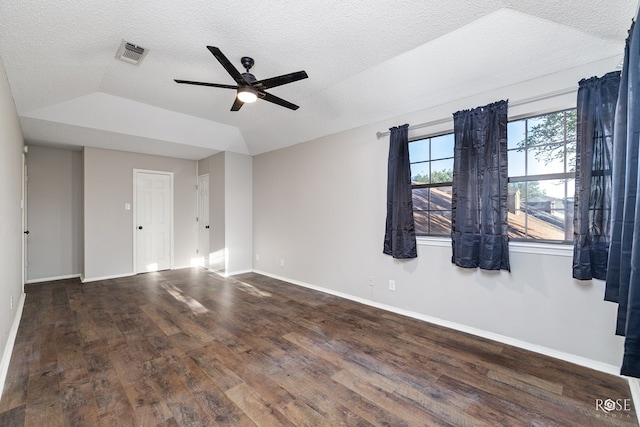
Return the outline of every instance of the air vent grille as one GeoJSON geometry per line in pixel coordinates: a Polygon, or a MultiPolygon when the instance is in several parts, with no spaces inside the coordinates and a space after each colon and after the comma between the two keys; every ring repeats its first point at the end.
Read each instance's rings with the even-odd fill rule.
{"type": "Polygon", "coordinates": [[[132,64],[139,65],[142,60],[146,55],[149,50],[129,42],[122,40],[121,44],[116,54],[116,58],[121,60],[132,64]]]}

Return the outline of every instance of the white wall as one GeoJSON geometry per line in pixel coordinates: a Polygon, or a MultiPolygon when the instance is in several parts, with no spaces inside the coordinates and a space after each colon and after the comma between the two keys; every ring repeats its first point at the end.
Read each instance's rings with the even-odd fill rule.
{"type": "Polygon", "coordinates": [[[253,237],[252,220],[253,211],[252,206],[252,188],[253,184],[252,171],[252,157],[241,154],[225,152],[225,188],[226,245],[228,256],[227,274],[231,275],[252,270],[252,241],[253,237]]]}
{"type": "MultiPolygon", "coordinates": [[[[377,139],[375,133],[405,123],[415,124],[450,118],[453,112],[510,97],[515,101],[576,85],[580,78],[609,72],[608,64],[596,64],[588,70],[575,70],[515,87],[505,88],[411,115],[348,131],[254,157],[254,252],[260,256],[254,263],[254,270],[408,313],[420,318],[430,319],[554,354],[616,373],[622,356],[622,339],[614,335],[616,305],[603,301],[603,284],[597,281],[581,282],[571,279],[571,253],[545,249],[536,254],[513,243],[511,251],[512,272],[491,272],[460,269],[451,264],[451,242],[433,242],[419,246],[417,259],[400,262],[382,254],[386,208],[386,180],[388,137],[377,139]],[[387,290],[390,278],[396,281],[396,292],[387,290]],[[375,286],[368,286],[371,277],[375,286]]],[[[524,104],[510,109],[510,116],[547,111],[575,106],[575,93],[524,104]]],[[[410,137],[452,130],[451,121],[410,132],[410,137]]]]}
{"type": "Polygon", "coordinates": [[[125,203],[130,203],[133,207],[133,169],[142,169],[169,172],[174,173],[173,204],[174,239],[173,243],[174,255],[174,268],[187,267],[196,256],[197,238],[196,218],[197,214],[196,171],[196,161],[85,147],[84,155],[84,280],[96,280],[100,278],[130,275],[134,273],[133,260],[133,210],[124,210],[125,203]]]}
{"type": "Polygon", "coordinates": [[[209,173],[210,227],[210,269],[224,275],[230,275],[252,270],[252,187],[253,183],[252,174],[252,157],[246,155],[229,152],[223,152],[199,161],[198,166],[198,175],[209,173]]]}
{"type": "Polygon", "coordinates": [[[0,393],[2,392],[12,348],[15,331],[12,327],[17,325],[19,313],[18,309],[20,300],[23,294],[22,261],[22,208],[21,210],[23,165],[22,157],[24,141],[14,102],[7,79],[3,62],[0,57],[0,349],[1,353],[0,368],[0,393]],[[12,308],[10,302],[12,297],[14,302],[12,308]]]}
{"type": "Polygon", "coordinates": [[[209,247],[210,251],[209,256],[209,269],[219,272],[224,274],[226,267],[226,247],[225,238],[226,234],[225,225],[225,153],[223,152],[198,161],[198,172],[200,175],[209,173],[209,247]]]}
{"type": "Polygon", "coordinates": [[[82,152],[63,149],[30,145],[27,157],[28,178],[27,207],[27,220],[30,233],[27,240],[27,256],[28,260],[27,281],[33,282],[80,275],[82,268],[82,176],[82,152]]]}

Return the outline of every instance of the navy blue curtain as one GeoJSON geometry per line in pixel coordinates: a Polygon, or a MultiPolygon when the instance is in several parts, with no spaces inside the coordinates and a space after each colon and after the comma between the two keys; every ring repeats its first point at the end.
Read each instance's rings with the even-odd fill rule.
{"type": "Polygon", "coordinates": [[[413,211],[410,162],[408,144],[408,124],[391,128],[388,162],[387,207],[386,225],[383,252],[396,258],[417,258],[417,251],[413,211]]]}
{"type": "Polygon", "coordinates": [[[616,334],[625,336],[624,352],[621,375],[640,377],[640,203],[638,177],[638,165],[640,142],[640,28],[633,23],[627,42],[615,117],[613,163],[612,218],[612,226],[605,294],[605,300],[618,303],[616,334]]]}
{"type": "Polygon", "coordinates": [[[580,81],[577,99],[576,179],[575,186],[573,277],[580,280],[606,279],[609,244],[610,246],[613,137],[616,106],[620,84],[620,72],[611,72],[600,78],[594,77],[580,81]]]}
{"type": "Polygon", "coordinates": [[[510,270],[509,254],[508,250],[507,209],[508,183],[507,156],[507,101],[500,101],[483,107],[456,112],[454,116],[454,162],[452,198],[452,262],[458,266],[466,268],[479,268],[489,270],[510,270]]]}

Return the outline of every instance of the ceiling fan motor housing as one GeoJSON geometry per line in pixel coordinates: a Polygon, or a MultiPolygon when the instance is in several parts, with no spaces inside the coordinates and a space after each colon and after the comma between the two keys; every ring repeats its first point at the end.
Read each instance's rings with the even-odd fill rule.
{"type": "Polygon", "coordinates": [[[249,83],[251,84],[257,80],[254,75],[248,72],[244,72],[246,73],[242,73],[243,78],[249,83]]]}

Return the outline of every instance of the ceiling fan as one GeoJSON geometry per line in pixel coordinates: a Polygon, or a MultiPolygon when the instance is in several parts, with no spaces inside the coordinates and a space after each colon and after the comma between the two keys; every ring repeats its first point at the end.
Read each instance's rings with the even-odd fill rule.
{"type": "Polygon", "coordinates": [[[174,79],[178,83],[232,89],[237,90],[237,95],[230,111],[237,111],[246,103],[254,102],[259,98],[272,103],[294,110],[298,109],[299,106],[266,92],[264,90],[274,87],[294,82],[309,77],[305,71],[301,71],[261,80],[257,80],[249,71],[254,64],[254,60],[249,57],[242,57],[241,62],[246,72],[240,73],[231,63],[218,47],[207,46],[207,48],[231,76],[238,85],[231,85],[201,82],[174,79]]]}

